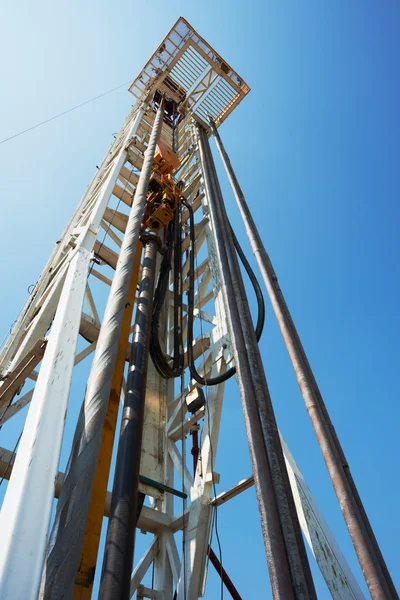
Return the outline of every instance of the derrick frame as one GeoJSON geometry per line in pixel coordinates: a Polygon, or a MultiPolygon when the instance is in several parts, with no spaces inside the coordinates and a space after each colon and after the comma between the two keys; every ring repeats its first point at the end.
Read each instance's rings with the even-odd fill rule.
{"type": "MultiPolygon", "coordinates": [[[[1,355],[0,369],[4,382],[0,389],[0,423],[4,424],[26,406],[30,405],[17,457],[4,449],[0,449],[0,476],[10,479],[0,519],[3,534],[0,544],[0,593],[13,588],[10,598],[37,598],[44,564],[54,494],[58,498],[64,475],[57,470],[74,366],[89,358],[95,350],[102,322],[99,298],[112,284],[126,227],[154,121],[152,88],[148,86],[130,113],[54,250],[14,328],[1,355]],[[34,389],[26,391],[28,380],[37,382],[34,389]],[[79,350],[78,337],[88,345],[79,350]],[[94,279],[102,283],[103,291],[93,284],[94,279]],[[34,552],[36,561],[29,560],[34,552]]],[[[148,481],[140,483],[140,490],[152,500],[142,508],[137,528],[154,536],[147,551],[135,561],[131,579],[131,596],[172,600],[176,589],[178,600],[194,600],[203,595],[213,510],[252,485],[252,478],[225,493],[213,496],[213,487],[218,477],[215,466],[220,432],[224,383],[209,389],[205,406],[193,414],[187,412],[186,394],[197,386],[186,373],[180,390],[171,382],[165,382],[150,363],[147,384],[145,421],[140,472],[148,481]],[[200,461],[194,474],[189,471],[185,440],[192,427],[202,422],[200,461]],[[181,514],[176,511],[175,495],[157,488],[156,482],[187,494],[187,507],[181,514]],[[143,585],[143,578],[153,563],[154,567],[154,589],[143,585]],[[175,537],[182,531],[186,546],[184,558],[175,537]]],[[[227,326],[226,306],[221,292],[215,233],[207,215],[208,198],[197,144],[188,112],[179,126],[181,168],[178,178],[184,182],[183,192],[196,214],[196,255],[201,260],[196,273],[195,319],[208,331],[198,335],[194,343],[196,357],[204,374],[218,375],[233,363],[227,326]]],[[[300,523],[332,595],[336,599],[353,598],[359,600],[364,597],[317,506],[287,446],[283,443],[286,464],[300,523]]],[[[96,526],[88,560],[77,576],[74,593],[76,597],[91,598],[100,529],[96,526]]],[[[197,108],[200,95],[209,93],[215,78],[210,71],[194,85],[187,107],[197,108]]],[[[172,338],[172,308],[169,299],[165,308],[165,335],[167,347],[172,338]]],[[[176,65],[192,42],[185,40],[174,59],[176,65]]],[[[235,107],[229,104],[219,118],[218,126],[235,107]]],[[[111,498],[108,491],[102,510],[107,517],[111,498]]],[[[172,142],[167,125],[163,125],[161,138],[172,142]]],[[[207,105],[195,120],[208,128],[204,118],[207,105]]],[[[247,92],[235,83],[233,87],[240,98],[247,92]]],[[[188,265],[183,264],[184,288],[187,283],[188,265]]],[[[109,464],[105,460],[103,475],[108,475],[109,464]]],[[[115,417],[111,426],[113,439],[116,424],[115,417]]],[[[189,216],[183,210],[183,222],[189,216]]]]}

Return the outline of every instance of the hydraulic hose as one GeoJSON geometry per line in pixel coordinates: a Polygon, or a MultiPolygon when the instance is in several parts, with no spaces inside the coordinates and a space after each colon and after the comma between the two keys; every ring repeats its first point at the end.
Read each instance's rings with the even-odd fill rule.
{"type": "MultiPolygon", "coordinates": [[[[196,382],[202,385],[210,386],[219,384],[231,378],[236,372],[236,367],[232,367],[222,375],[212,378],[206,379],[199,374],[195,366],[193,351],[193,331],[194,291],[194,273],[195,269],[194,258],[195,234],[194,219],[193,209],[188,202],[182,199],[182,204],[189,210],[190,234],[190,241],[191,247],[190,251],[188,301],[188,332],[187,341],[188,363],[191,375],[196,382]]],[[[232,228],[231,229],[235,248],[242,263],[249,277],[255,292],[257,301],[258,309],[257,321],[255,330],[257,341],[261,338],[265,320],[265,304],[261,289],[256,277],[250,265],[245,256],[232,228]]]]}
{"type": "Polygon", "coordinates": [[[150,352],[153,362],[158,372],[164,379],[168,379],[180,376],[183,372],[184,364],[183,342],[182,335],[182,292],[181,237],[180,216],[177,210],[173,220],[169,223],[166,244],[166,248],[161,265],[155,294],[151,333],[150,352]],[[174,341],[173,363],[171,367],[161,347],[159,336],[159,322],[162,309],[168,289],[173,253],[174,253],[174,341]]]}

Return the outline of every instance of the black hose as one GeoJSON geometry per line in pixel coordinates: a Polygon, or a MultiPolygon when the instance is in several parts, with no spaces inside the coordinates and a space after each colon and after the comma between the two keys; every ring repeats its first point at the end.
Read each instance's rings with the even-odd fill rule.
{"type": "MultiPolygon", "coordinates": [[[[231,378],[236,372],[236,367],[232,367],[222,375],[213,378],[205,379],[196,370],[193,353],[194,291],[194,273],[195,269],[194,258],[195,237],[194,216],[193,210],[189,203],[182,199],[182,204],[189,210],[190,230],[190,240],[191,244],[190,257],[188,299],[188,339],[187,343],[188,363],[191,375],[195,381],[202,385],[210,386],[219,384],[231,378]]],[[[253,271],[245,256],[232,228],[231,229],[232,235],[236,251],[249,277],[254,289],[257,298],[258,310],[257,322],[255,330],[257,341],[261,338],[265,320],[265,304],[261,288],[253,271]]]]}
{"type": "Polygon", "coordinates": [[[181,237],[180,216],[178,210],[174,219],[169,223],[167,232],[166,249],[161,264],[154,300],[150,346],[150,354],[155,367],[158,372],[164,379],[168,379],[180,376],[184,368],[184,358],[182,332],[182,291],[181,272],[182,268],[181,261],[181,237]],[[174,251],[174,351],[171,366],[161,347],[159,339],[159,322],[161,313],[169,286],[169,277],[171,269],[172,257],[174,251]]]}
{"type": "Polygon", "coordinates": [[[183,335],[182,334],[182,314],[183,310],[182,303],[182,229],[180,219],[180,210],[176,210],[175,215],[175,231],[174,254],[174,284],[173,288],[174,300],[174,347],[173,372],[178,376],[182,374],[184,366],[183,335]]]}

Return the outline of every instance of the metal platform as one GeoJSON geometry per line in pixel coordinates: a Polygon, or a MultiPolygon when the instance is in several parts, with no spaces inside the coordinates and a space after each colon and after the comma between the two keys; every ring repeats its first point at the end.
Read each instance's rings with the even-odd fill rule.
{"type": "MultiPolygon", "coordinates": [[[[152,98],[157,91],[173,99],[179,105],[176,117],[176,138],[183,141],[177,147],[179,158],[184,156],[186,148],[183,142],[185,129],[192,115],[211,134],[207,114],[211,115],[217,127],[227,118],[249,92],[250,88],[244,81],[214,49],[206,42],[184,18],[180,17],[128,90],[140,101],[152,98]]],[[[164,125],[163,137],[171,137],[171,130],[164,125]]]]}

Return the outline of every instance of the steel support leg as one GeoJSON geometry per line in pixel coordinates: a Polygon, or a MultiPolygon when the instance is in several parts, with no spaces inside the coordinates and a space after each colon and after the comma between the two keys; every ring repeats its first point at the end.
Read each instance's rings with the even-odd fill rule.
{"type": "Polygon", "coordinates": [[[70,264],[62,293],[26,421],[10,481],[8,485],[0,516],[0,598],[37,600],[54,497],[54,484],[57,473],[77,341],[88,268],[91,252],[82,246],[76,253],[70,264]]]}
{"type": "Polygon", "coordinates": [[[112,495],[99,597],[102,600],[128,600],[130,596],[130,589],[135,539],[138,487],[145,400],[147,369],[149,357],[149,348],[157,250],[159,239],[155,234],[148,237],[145,243],[144,258],[135,321],[126,393],[123,411],[112,495]]]}
{"type": "Polygon", "coordinates": [[[278,282],[278,280],[229,159],[218,132],[212,120],[211,125],[221,157],[244,222],[251,247],[258,263],[292,363],[295,371],[296,377],[314,428],[354,546],[373,600],[397,600],[398,596],[370,524],[350,471],[349,467],[306,355],[278,282]]]}
{"type": "Polygon", "coordinates": [[[72,595],[75,578],[78,567],[90,502],[90,496],[97,465],[103,427],[114,369],[123,317],[138,240],[149,181],[152,170],[156,145],[160,136],[163,120],[164,104],[162,101],[156,116],[125,232],[105,312],[89,377],[83,409],[80,416],[74,438],[67,472],[58,502],[56,515],[48,550],[48,556],[42,584],[41,597],[47,600],[59,598],[62,593],[68,598],[72,595]]]}
{"type": "Polygon", "coordinates": [[[228,318],[228,326],[236,367],[254,476],[273,594],[276,599],[312,599],[316,598],[306,553],[296,513],[276,424],[260,355],[254,332],[252,321],[227,219],[224,205],[205,129],[198,127],[197,134],[202,172],[209,202],[209,217],[215,230],[217,251],[223,292],[228,318]]]}

